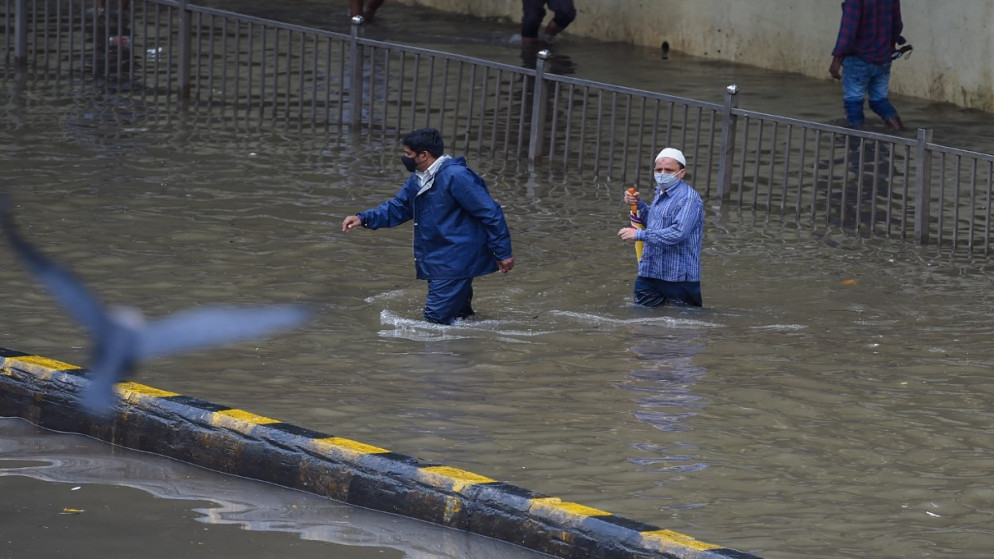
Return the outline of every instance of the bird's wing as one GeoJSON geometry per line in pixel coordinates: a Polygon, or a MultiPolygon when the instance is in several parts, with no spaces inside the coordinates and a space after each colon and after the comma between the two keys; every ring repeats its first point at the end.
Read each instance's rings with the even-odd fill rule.
{"type": "Polygon", "coordinates": [[[99,300],[88,291],[82,282],[71,273],[52,262],[23,238],[15,227],[6,195],[0,198],[0,225],[19,258],[39,282],[43,283],[55,299],[66,308],[69,314],[83,326],[94,332],[100,332],[109,319],[99,300]]]}
{"type": "Polygon", "coordinates": [[[141,360],[168,354],[220,345],[237,341],[258,338],[271,333],[300,325],[313,314],[308,306],[291,304],[254,307],[209,307],[177,313],[154,321],[149,321],[141,331],[135,359],[141,360]]]}

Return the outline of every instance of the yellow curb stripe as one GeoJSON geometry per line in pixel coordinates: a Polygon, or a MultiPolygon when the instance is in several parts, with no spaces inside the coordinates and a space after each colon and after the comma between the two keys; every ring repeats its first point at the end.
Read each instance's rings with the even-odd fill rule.
{"type": "Polygon", "coordinates": [[[467,487],[478,484],[495,482],[496,480],[480,475],[460,469],[447,466],[432,466],[419,469],[419,473],[422,481],[436,488],[446,488],[454,492],[460,492],[467,487]]]}
{"type": "Polygon", "coordinates": [[[330,438],[313,439],[310,441],[312,449],[320,453],[329,455],[351,461],[356,461],[364,455],[390,453],[388,450],[348,439],[336,437],[328,437],[330,438]]]}
{"type": "Polygon", "coordinates": [[[116,384],[115,388],[121,397],[126,399],[130,402],[136,401],[144,397],[166,398],[180,395],[180,394],[159,389],[133,382],[124,382],[116,384]]]}
{"type": "Polygon", "coordinates": [[[681,533],[669,530],[658,530],[654,531],[642,532],[641,533],[644,544],[652,545],[655,549],[662,550],[671,549],[675,546],[687,547],[695,550],[702,551],[721,549],[722,546],[701,542],[691,537],[681,533]]]}
{"type": "Polygon", "coordinates": [[[23,355],[25,356],[10,357],[4,358],[4,363],[3,372],[8,376],[12,376],[11,367],[19,364],[24,365],[23,370],[32,374],[43,380],[48,380],[54,372],[61,371],[80,370],[84,368],[78,366],[45,357],[34,355],[23,355]]]}
{"type": "Polygon", "coordinates": [[[603,516],[612,516],[612,513],[572,502],[563,502],[560,498],[552,497],[541,498],[533,499],[532,502],[535,507],[540,510],[546,510],[566,513],[576,515],[581,515],[590,517],[603,516]]]}
{"type": "Polygon", "coordinates": [[[282,423],[278,420],[236,409],[229,409],[210,413],[210,419],[211,425],[228,429],[245,434],[249,434],[257,425],[264,425],[278,423],[282,423]]]}

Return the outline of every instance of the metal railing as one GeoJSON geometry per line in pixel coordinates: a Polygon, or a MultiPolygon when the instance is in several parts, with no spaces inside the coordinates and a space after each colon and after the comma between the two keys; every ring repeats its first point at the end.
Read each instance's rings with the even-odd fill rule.
{"type": "Polygon", "coordinates": [[[925,128],[913,139],[844,128],[741,109],[736,88],[729,85],[724,103],[716,104],[559,75],[546,53],[539,53],[533,69],[363,38],[356,20],[349,35],[262,19],[170,0],[4,0],[6,67],[41,78],[67,79],[170,108],[175,105],[213,122],[230,126],[362,133],[392,141],[414,127],[439,127],[453,152],[526,160],[551,167],[582,168],[605,180],[631,184],[646,173],[646,162],[661,146],[674,145],[685,151],[693,184],[715,205],[729,205],[792,218],[799,223],[823,223],[862,235],[891,237],[988,255],[991,248],[991,214],[994,156],[935,144],[925,128]]]}

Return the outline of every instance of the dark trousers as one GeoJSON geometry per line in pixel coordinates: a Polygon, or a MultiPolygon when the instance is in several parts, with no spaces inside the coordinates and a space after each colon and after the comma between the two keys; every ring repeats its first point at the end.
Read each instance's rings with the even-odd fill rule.
{"type": "Polygon", "coordinates": [[[456,319],[465,318],[474,314],[471,304],[473,294],[472,283],[473,278],[466,278],[462,279],[440,280],[428,280],[428,292],[424,312],[424,320],[431,323],[444,324],[450,324],[456,319]]]}
{"type": "Polygon", "coordinates": [[[634,299],[636,304],[651,307],[661,306],[669,303],[702,307],[702,299],[700,282],[671,282],[653,278],[638,276],[634,288],[634,299]]]}
{"type": "Polygon", "coordinates": [[[564,29],[576,18],[576,12],[573,0],[522,0],[522,7],[523,11],[521,29],[521,35],[525,38],[536,38],[546,13],[544,7],[546,4],[555,15],[553,19],[560,29],[564,29]]]}

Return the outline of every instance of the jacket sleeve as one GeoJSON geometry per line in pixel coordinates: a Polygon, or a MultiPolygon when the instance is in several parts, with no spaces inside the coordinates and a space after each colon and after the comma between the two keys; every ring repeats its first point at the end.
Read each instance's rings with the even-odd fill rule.
{"type": "Polygon", "coordinates": [[[412,176],[402,187],[394,198],[383,203],[378,207],[366,210],[357,214],[362,223],[363,227],[374,230],[383,227],[394,227],[410,220],[413,216],[413,205],[411,201],[414,195],[412,189],[417,183],[416,177],[412,176]]]}
{"type": "Polygon", "coordinates": [[[488,247],[498,260],[505,260],[512,257],[512,250],[509,229],[502,208],[490,195],[483,180],[471,170],[466,169],[467,172],[459,174],[452,183],[451,194],[464,210],[478,220],[486,231],[488,247]]]}

